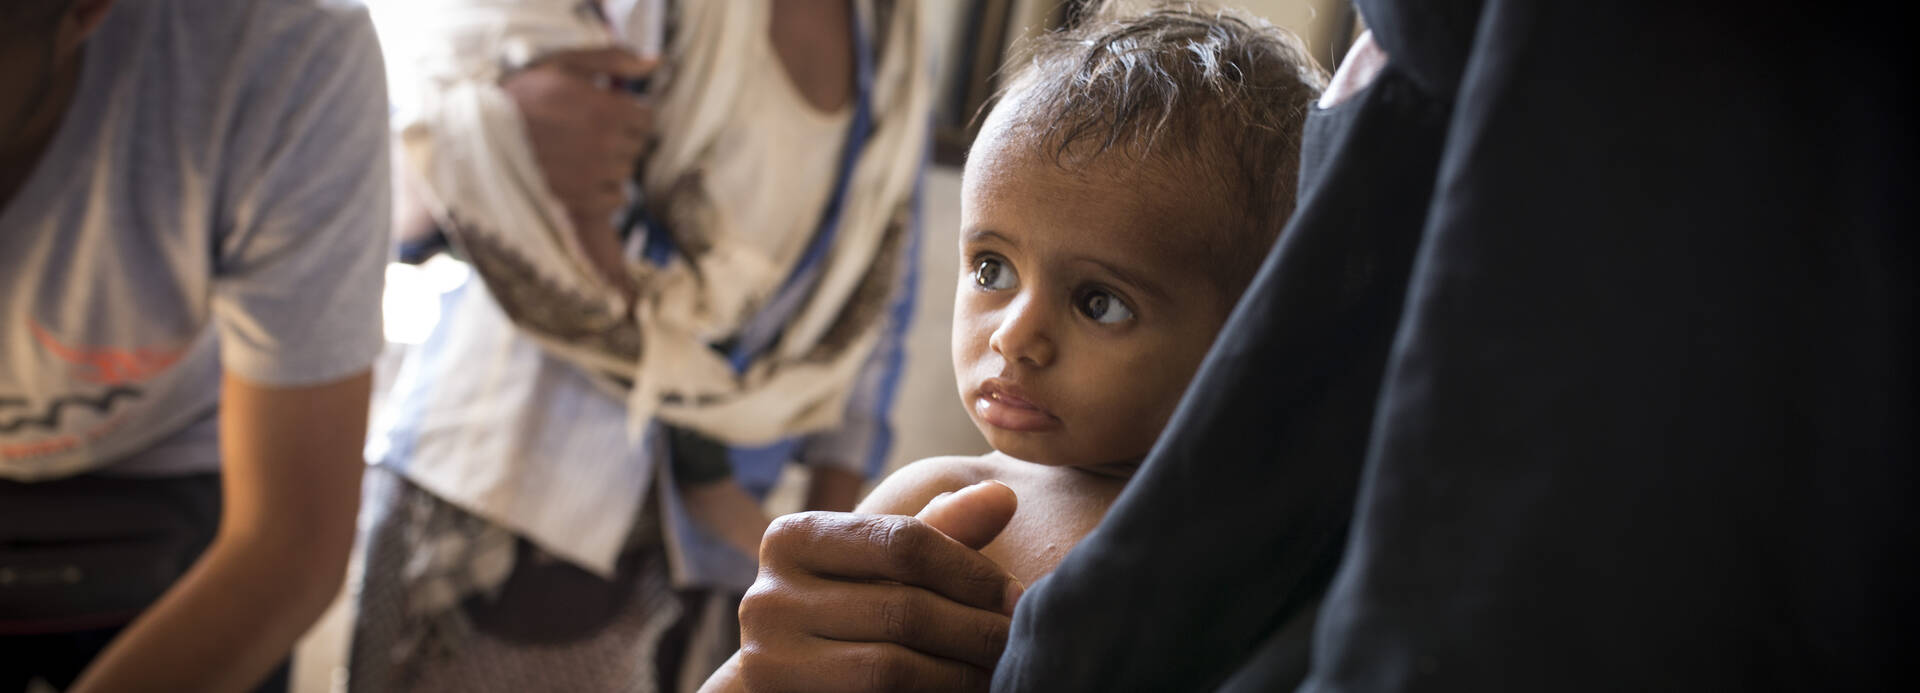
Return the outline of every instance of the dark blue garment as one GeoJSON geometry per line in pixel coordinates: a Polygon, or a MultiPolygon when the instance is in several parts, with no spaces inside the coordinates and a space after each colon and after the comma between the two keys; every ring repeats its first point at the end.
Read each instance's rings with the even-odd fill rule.
{"type": "Polygon", "coordinates": [[[1817,690],[1906,689],[1920,528],[1914,459],[1913,266],[1916,62],[1892,17],[1850,5],[1706,11],[1677,3],[1373,2],[1361,6],[1391,65],[1356,101],[1314,117],[1301,209],[1213,350],[1174,421],[1106,522],[1023,598],[996,690],[1285,690],[1301,679],[1310,691],[1817,690]],[[1404,302],[1378,300],[1344,312],[1325,290],[1356,253],[1388,259],[1406,251],[1411,263],[1379,262],[1373,286],[1405,285],[1404,302]],[[1442,119],[1438,131],[1411,124],[1422,110],[1442,119]],[[1389,316],[1390,350],[1373,349],[1389,316]],[[1312,642],[1302,634],[1319,598],[1312,642]]]}

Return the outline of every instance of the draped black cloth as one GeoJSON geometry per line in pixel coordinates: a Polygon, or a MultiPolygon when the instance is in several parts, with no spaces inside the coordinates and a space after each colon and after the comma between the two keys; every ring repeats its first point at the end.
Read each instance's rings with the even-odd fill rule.
{"type": "Polygon", "coordinates": [[[1506,690],[1837,690],[1901,686],[1918,584],[1912,311],[1915,213],[1914,55],[1893,17],[1861,5],[1698,8],[1663,2],[1361,2],[1361,12],[1391,61],[1367,90],[1310,118],[1300,209],[1222,334],[1171,425],[1106,521],[1024,597],[994,683],[998,691],[1247,690],[1506,690]]]}

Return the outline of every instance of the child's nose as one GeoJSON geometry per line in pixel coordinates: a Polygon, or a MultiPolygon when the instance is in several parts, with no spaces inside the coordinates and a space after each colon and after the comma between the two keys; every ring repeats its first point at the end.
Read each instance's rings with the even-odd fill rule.
{"type": "Polygon", "coordinates": [[[1049,324],[1053,315],[1042,303],[1023,294],[1010,303],[1003,312],[1001,321],[990,337],[989,347],[1009,361],[1017,361],[1032,367],[1043,367],[1049,365],[1055,357],[1055,346],[1049,335],[1049,324]]]}

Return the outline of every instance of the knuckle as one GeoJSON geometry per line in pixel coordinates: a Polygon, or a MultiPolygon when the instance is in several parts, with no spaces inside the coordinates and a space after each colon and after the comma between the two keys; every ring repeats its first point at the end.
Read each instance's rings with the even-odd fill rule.
{"type": "Polygon", "coordinates": [[[773,551],[778,552],[796,544],[804,543],[819,530],[817,518],[810,513],[794,513],[775,518],[770,524],[763,536],[763,551],[773,551]]]}
{"type": "Polygon", "coordinates": [[[909,567],[907,561],[918,548],[921,543],[916,519],[903,515],[891,515],[878,518],[871,524],[869,540],[886,553],[896,568],[909,567]]]}
{"type": "Polygon", "coordinates": [[[771,632],[779,631],[783,628],[791,629],[807,622],[804,612],[815,603],[798,594],[785,582],[776,577],[763,576],[755,582],[742,599],[738,611],[742,629],[771,632]]]}
{"type": "Polygon", "coordinates": [[[934,577],[928,567],[928,561],[937,557],[929,534],[932,530],[913,518],[899,515],[889,525],[886,548],[886,560],[893,574],[909,582],[919,583],[934,577]]]}
{"type": "Polygon", "coordinates": [[[884,638],[889,641],[898,642],[906,640],[911,633],[911,625],[914,611],[912,593],[904,590],[893,590],[891,594],[878,601],[877,607],[883,630],[884,638]]]}
{"type": "Polygon", "coordinates": [[[737,613],[743,630],[756,630],[761,623],[762,615],[779,609],[778,596],[769,588],[762,586],[762,581],[756,581],[742,599],[737,613]]]}

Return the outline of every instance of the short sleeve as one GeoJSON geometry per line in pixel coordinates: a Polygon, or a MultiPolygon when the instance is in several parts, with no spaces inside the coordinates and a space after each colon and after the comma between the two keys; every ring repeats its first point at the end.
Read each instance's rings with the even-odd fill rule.
{"type": "Polygon", "coordinates": [[[294,386],[334,381],[369,367],[384,344],[380,307],[387,255],[390,198],[386,88],[380,50],[365,9],[303,6],[285,13],[313,16],[283,16],[254,27],[258,39],[236,57],[253,66],[236,96],[222,160],[223,223],[219,233],[211,309],[219,331],[222,366],[226,371],[267,385],[294,386]]]}

